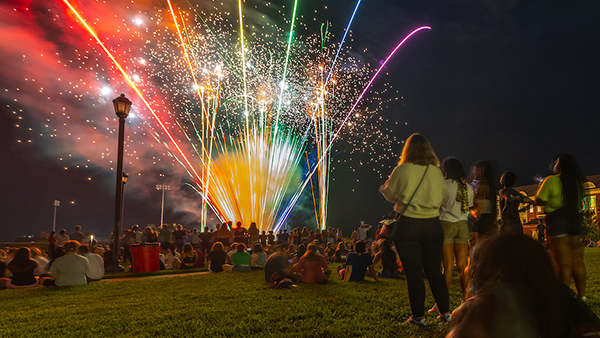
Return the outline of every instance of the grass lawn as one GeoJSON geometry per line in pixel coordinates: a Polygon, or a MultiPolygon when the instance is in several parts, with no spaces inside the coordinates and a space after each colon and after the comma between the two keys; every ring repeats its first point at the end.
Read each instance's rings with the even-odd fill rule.
{"type": "MultiPolygon", "coordinates": [[[[264,282],[262,270],[248,273],[215,273],[157,278],[134,278],[129,280],[96,282],[85,286],[65,288],[42,288],[0,291],[0,336],[6,337],[261,337],[443,337],[449,330],[448,325],[440,324],[433,314],[426,317],[431,328],[422,331],[405,322],[410,312],[404,280],[383,280],[377,283],[372,280],[358,283],[342,283],[335,274],[328,285],[302,285],[290,290],[271,290],[264,282]]],[[[600,313],[600,249],[586,249],[586,262],[588,270],[588,303],[596,313],[600,313]]],[[[460,305],[460,293],[456,276],[450,291],[452,308],[460,305]]],[[[430,307],[434,302],[428,290],[426,306],[430,307]]],[[[337,263],[329,266],[335,271],[337,263]]]]}

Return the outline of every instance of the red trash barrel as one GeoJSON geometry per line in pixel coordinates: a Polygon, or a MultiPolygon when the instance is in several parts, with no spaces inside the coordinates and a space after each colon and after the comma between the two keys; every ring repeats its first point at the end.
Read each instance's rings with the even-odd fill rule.
{"type": "Polygon", "coordinates": [[[132,272],[146,272],[159,271],[160,269],[159,253],[160,253],[160,243],[143,243],[141,244],[136,244],[130,247],[130,251],[132,255],[132,272]]]}

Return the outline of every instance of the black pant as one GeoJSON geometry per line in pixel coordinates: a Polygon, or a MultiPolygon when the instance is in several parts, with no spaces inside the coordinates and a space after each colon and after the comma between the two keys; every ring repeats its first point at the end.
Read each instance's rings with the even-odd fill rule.
{"type": "Polygon", "coordinates": [[[419,219],[402,216],[398,222],[395,243],[406,277],[409,299],[412,313],[414,317],[423,317],[425,312],[425,289],[423,277],[423,271],[428,280],[434,298],[441,313],[449,312],[449,295],[447,286],[441,270],[441,266],[443,239],[443,231],[438,218],[424,219],[419,219]]]}

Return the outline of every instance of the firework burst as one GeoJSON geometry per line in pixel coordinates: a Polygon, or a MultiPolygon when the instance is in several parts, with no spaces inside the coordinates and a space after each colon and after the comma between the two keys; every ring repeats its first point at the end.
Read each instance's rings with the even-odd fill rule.
{"type": "MultiPolygon", "coordinates": [[[[285,225],[306,186],[312,187],[317,228],[327,227],[327,205],[333,145],[337,138],[346,135],[353,149],[375,153],[374,144],[365,135],[389,144],[386,134],[379,133],[377,112],[387,104],[376,96],[361,101],[378,72],[342,42],[347,34],[351,37],[350,22],[341,41],[335,41],[325,27],[319,34],[309,34],[304,23],[296,22],[296,1],[290,9],[277,8],[269,2],[256,12],[267,12],[289,17],[285,25],[273,24],[264,16],[247,24],[242,1],[237,7],[211,12],[206,4],[175,4],[168,0],[160,7],[146,7],[135,2],[108,7],[104,2],[78,3],[64,0],[65,8],[57,8],[55,4],[48,10],[60,34],[72,37],[63,39],[61,47],[66,56],[53,55],[54,67],[69,69],[68,88],[59,92],[90,107],[100,107],[106,104],[119,87],[119,92],[133,91],[136,120],[133,134],[127,137],[127,165],[138,168],[160,164],[169,158],[187,174],[190,183],[202,198],[200,217],[202,225],[214,214],[221,220],[240,220],[245,223],[256,222],[262,230],[276,230],[285,225]],[[128,15],[121,22],[108,12],[116,7],[128,15]],[[165,153],[154,146],[161,144],[165,153]]],[[[89,116],[82,116],[88,125],[87,140],[98,146],[78,153],[101,154],[101,158],[89,156],[86,164],[113,169],[108,135],[115,132],[111,119],[98,119],[92,108],[89,116]],[[104,158],[110,163],[102,166],[104,158]]],[[[61,129],[57,116],[59,111],[70,121],[69,104],[52,103],[46,126],[52,138],[61,135],[70,128],[67,120],[61,129]]],[[[44,82],[64,84],[65,78],[44,82]]],[[[15,10],[26,12],[30,10],[25,5],[15,10]]],[[[76,139],[85,141],[87,137],[80,135],[76,139]]]]}

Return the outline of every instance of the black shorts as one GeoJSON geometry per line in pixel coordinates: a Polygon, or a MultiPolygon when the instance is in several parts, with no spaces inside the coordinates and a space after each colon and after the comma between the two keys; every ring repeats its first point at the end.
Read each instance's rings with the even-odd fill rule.
{"type": "Polygon", "coordinates": [[[585,233],[582,216],[577,209],[565,208],[560,208],[546,215],[547,233],[550,237],[562,237],[567,235],[576,236],[583,236],[585,233]]]}

